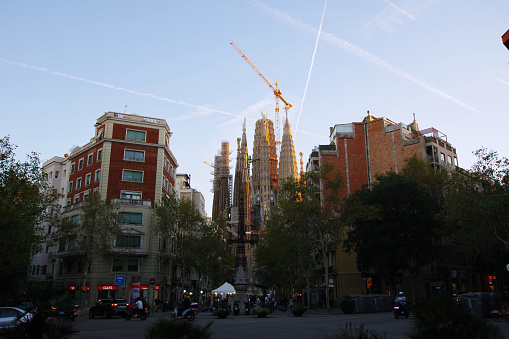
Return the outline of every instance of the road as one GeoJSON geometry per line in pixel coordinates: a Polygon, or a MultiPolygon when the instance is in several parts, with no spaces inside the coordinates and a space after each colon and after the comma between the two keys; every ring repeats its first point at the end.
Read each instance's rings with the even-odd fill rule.
{"type": "MultiPolygon", "coordinates": [[[[231,315],[224,319],[213,317],[210,312],[199,313],[194,322],[203,326],[212,321],[213,323],[211,327],[214,339],[249,339],[253,338],[260,339],[282,338],[303,339],[331,339],[347,326],[360,327],[363,323],[366,330],[374,330],[378,334],[386,334],[386,339],[399,339],[408,338],[403,334],[411,325],[411,319],[395,319],[391,312],[377,313],[355,314],[350,315],[311,311],[306,313],[301,317],[295,317],[288,313],[280,313],[263,318],[252,316],[241,315],[235,316],[231,315]]],[[[80,331],[76,338],[95,338],[99,339],[120,338],[143,338],[147,325],[161,318],[169,319],[169,314],[160,312],[144,321],[133,319],[129,321],[119,317],[108,319],[90,319],[80,316],[75,322],[76,326],[80,331]]],[[[509,338],[509,323],[504,321],[496,324],[500,325],[504,331],[505,338],[509,338]]]]}

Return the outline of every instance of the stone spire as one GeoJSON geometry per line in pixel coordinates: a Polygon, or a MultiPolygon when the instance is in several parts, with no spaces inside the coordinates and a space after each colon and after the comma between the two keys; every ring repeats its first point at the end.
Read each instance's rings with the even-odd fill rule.
{"type": "Polygon", "coordinates": [[[260,221],[266,216],[270,214],[271,209],[276,206],[277,200],[277,179],[278,181],[277,166],[278,161],[277,159],[275,139],[273,122],[262,113],[262,118],[257,121],[255,131],[253,147],[252,164],[251,195],[251,202],[254,207],[253,216],[256,224],[255,227],[264,227],[260,221]]]}
{"type": "Polygon", "coordinates": [[[281,150],[279,161],[279,170],[278,175],[280,183],[281,183],[286,179],[290,177],[293,178],[298,178],[298,169],[292,135],[288,117],[288,112],[286,112],[286,118],[284,122],[283,135],[282,137],[281,150]]]}

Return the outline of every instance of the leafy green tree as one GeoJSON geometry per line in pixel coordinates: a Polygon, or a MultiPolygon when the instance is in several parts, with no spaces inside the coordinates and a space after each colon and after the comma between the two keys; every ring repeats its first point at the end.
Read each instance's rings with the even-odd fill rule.
{"type": "Polygon", "coordinates": [[[423,266],[430,263],[439,250],[435,244],[435,240],[439,238],[441,229],[438,214],[440,210],[440,202],[434,197],[433,191],[419,184],[414,171],[408,171],[414,175],[397,174],[393,172],[377,176],[377,180],[371,188],[365,187],[352,195],[346,200],[343,216],[350,227],[343,243],[345,250],[350,253],[356,252],[358,269],[364,273],[374,272],[378,274],[393,277],[397,275],[398,271],[408,269],[413,262],[418,266],[423,266]]]}
{"type": "Polygon", "coordinates": [[[40,225],[44,222],[53,222],[53,215],[60,209],[56,203],[59,196],[57,192],[51,189],[48,184],[46,176],[41,169],[38,155],[34,153],[28,155],[25,162],[16,161],[14,152],[15,146],[10,143],[9,137],[0,138],[0,228],[2,235],[0,239],[0,295],[4,296],[14,290],[19,282],[24,280],[31,256],[40,249],[40,245],[44,238],[44,233],[40,225]]]}
{"type": "Polygon", "coordinates": [[[156,205],[155,210],[157,216],[154,229],[162,238],[167,245],[166,250],[174,259],[172,265],[178,265],[183,273],[189,274],[195,272],[202,278],[206,278],[212,283],[218,283],[224,279],[222,265],[231,265],[233,260],[227,245],[223,240],[223,230],[214,224],[209,224],[201,215],[189,199],[181,199],[175,194],[168,197],[163,197],[160,203],[156,205]]]}
{"type": "Polygon", "coordinates": [[[505,270],[507,254],[509,247],[509,159],[499,157],[497,152],[480,149],[474,152],[477,160],[470,170],[459,172],[453,175],[445,189],[444,215],[445,229],[443,243],[452,257],[462,258],[464,262],[473,265],[479,265],[483,267],[496,267],[500,270],[505,270]]]}
{"type": "Polygon", "coordinates": [[[60,241],[66,241],[69,249],[69,256],[81,264],[83,275],[83,286],[86,286],[86,281],[87,275],[91,272],[93,265],[99,258],[107,256],[113,253],[112,245],[117,237],[121,235],[122,231],[118,215],[118,207],[109,200],[103,200],[99,193],[92,193],[78,210],[78,214],[63,216],[57,232],[60,241]]]}
{"type": "MultiPolygon", "coordinates": [[[[325,281],[328,281],[328,255],[330,247],[338,242],[343,225],[339,214],[340,208],[339,191],[342,186],[342,179],[340,175],[332,171],[332,167],[325,165],[316,173],[303,173],[299,179],[287,179],[278,190],[278,206],[276,211],[269,221],[263,236],[261,245],[256,251],[258,265],[267,265],[272,273],[283,268],[285,264],[291,267],[304,280],[309,289],[312,279],[317,267],[322,266],[325,273],[325,281]],[[270,257],[266,253],[274,253],[273,258],[278,252],[284,255],[281,257],[286,263],[270,257]]],[[[325,288],[326,294],[326,299],[329,300],[329,290],[325,288]]],[[[308,290],[308,306],[310,296],[308,290]]],[[[331,305],[327,302],[328,310],[331,305]]]]}

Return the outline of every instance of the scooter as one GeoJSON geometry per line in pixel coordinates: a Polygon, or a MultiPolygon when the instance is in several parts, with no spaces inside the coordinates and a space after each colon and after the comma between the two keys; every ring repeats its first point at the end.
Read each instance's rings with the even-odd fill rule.
{"type": "Polygon", "coordinates": [[[146,308],[139,310],[135,307],[130,307],[126,314],[125,319],[128,321],[132,319],[130,318],[134,318],[138,317],[140,320],[145,321],[148,315],[148,309],[146,308]]]}
{"type": "Polygon", "coordinates": [[[404,302],[396,301],[394,305],[394,317],[398,320],[400,316],[404,316],[406,318],[410,317],[409,316],[409,312],[407,302],[404,302]]]}
{"type": "Polygon", "coordinates": [[[179,314],[179,309],[178,305],[170,315],[170,320],[175,321],[173,320],[182,319],[192,321],[195,319],[196,313],[196,311],[195,313],[196,308],[192,306],[189,308],[184,310],[183,309],[181,314],[179,314]]]}

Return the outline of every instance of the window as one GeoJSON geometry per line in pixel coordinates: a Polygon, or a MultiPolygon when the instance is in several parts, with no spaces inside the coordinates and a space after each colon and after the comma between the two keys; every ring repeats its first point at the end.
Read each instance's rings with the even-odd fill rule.
{"type": "Polygon", "coordinates": [[[126,134],[126,139],[131,140],[145,141],[146,139],[146,132],[144,131],[131,130],[127,129],[126,134]]]}
{"type": "Polygon", "coordinates": [[[58,252],[62,252],[65,251],[65,245],[66,243],[65,239],[60,239],[59,241],[58,248],[58,252]]]}
{"type": "Polygon", "coordinates": [[[103,138],[104,133],[104,129],[102,129],[98,131],[97,137],[97,141],[101,141],[103,138]]]}
{"type": "Polygon", "coordinates": [[[53,178],[53,172],[49,172],[49,174],[48,178],[51,179],[53,178]]]}
{"type": "Polygon", "coordinates": [[[84,193],[83,196],[83,201],[86,201],[88,199],[89,195],[89,191],[88,191],[84,193]]]}
{"type": "Polygon", "coordinates": [[[66,205],[66,206],[70,206],[71,204],[71,199],[68,199],[66,205]]]}
{"type": "Polygon", "coordinates": [[[141,225],[142,225],[143,217],[143,213],[119,212],[119,219],[122,224],[141,225]]]}
{"type": "Polygon", "coordinates": [[[64,168],[63,175],[64,179],[66,176],[66,171],[64,168]]]}
{"type": "Polygon", "coordinates": [[[138,259],[129,259],[128,262],[128,271],[131,272],[137,272],[138,270],[138,259]]]}
{"type": "Polygon", "coordinates": [[[71,182],[73,181],[69,182],[68,187],[68,193],[71,193],[73,189],[73,182],[71,182]]]}
{"type": "Polygon", "coordinates": [[[142,171],[124,170],[123,171],[123,178],[121,178],[125,181],[128,181],[143,182],[143,173],[142,171]]]}
{"type": "Polygon", "coordinates": [[[85,178],[85,186],[89,186],[90,185],[91,177],[91,173],[88,173],[85,178]]]}
{"type": "Polygon", "coordinates": [[[121,259],[114,259],[113,262],[112,267],[112,271],[114,272],[118,272],[123,271],[123,260],[121,259]]]}
{"type": "Polygon", "coordinates": [[[451,165],[453,164],[452,159],[452,157],[450,156],[448,156],[448,164],[451,165]]]}
{"type": "Polygon", "coordinates": [[[78,163],[78,170],[82,170],[83,169],[84,159],[85,158],[81,158],[78,163]]]}
{"type": "Polygon", "coordinates": [[[144,161],[144,151],[128,150],[126,148],[124,156],[124,160],[139,161],[144,161]]]}
{"type": "Polygon", "coordinates": [[[96,182],[100,181],[100,170],[96,170],[95,172],[95,176],[94,181],[96,182]]]}
{"type": "Polygon", "coordinates": [[[76,240],[75,238],[71,238],[70,240],[69,238],[68,249],[74,249],[76,246],[76,240]]]}
{"type": "Polygon", "coordinates": [[[93,153],[90,153],[87,158],[87,166],[88,166],[92,165],[93,161],[93,153]]]}
{"type": "Polygon", "coordinates": [[[74,225],[78,225],[79,221],[79,215],[75,215],[71,217],[70,216],[72,224],[74,225]]]}
{"type": "Polygon", "coordinates": [[[81,187],[82,179],[81,177],[77,179],[76,186],[76,190],[79,190],[81,187]]]}
{"type": "Polygon", "coordinates": [[[71,174],[75,172],[75,163],[72,163],[71,166],[71,171],[70,172],[71,174]]]}
{"type": "Polygon", "coordinates": [[[55,179],[57,179],[59,175],[59,171],[55,171],[55,179]]]}
{"type": "Polygon", "coordinates": [[[98,162],[102,160],[102,148],[98,150],[97,153],[97,160],[98,162]]]}
{"type": "Polygon", "coordinates": [[[118,236],[117,236],[115,245],[116,247],[133,248],[140,248],[141,246],[141,236],[127,235],[120,235],[118,236]]]}
{"type": "Polygon", "coordinates": [[[74,204],[80,203],[79,202],[79,194],[75,196],[74,199],[74,204]]]}
{"type": "Polygon", "coordinates": [[[121,199],[139,200],[143,199],[142,198],[142,192],[138,192],[122,191],[121,194],[121,199]]]}
{"type": "Polygon", "coordinates": [[[441,157],[441,161],[444,162],[445,162],[445,154],[444,153],[440,153],[441,157]]]}

